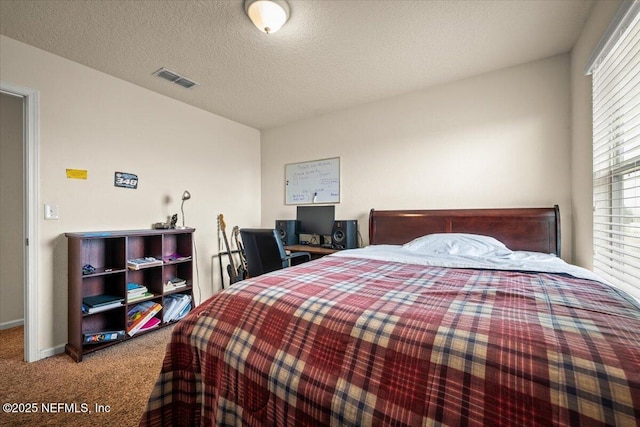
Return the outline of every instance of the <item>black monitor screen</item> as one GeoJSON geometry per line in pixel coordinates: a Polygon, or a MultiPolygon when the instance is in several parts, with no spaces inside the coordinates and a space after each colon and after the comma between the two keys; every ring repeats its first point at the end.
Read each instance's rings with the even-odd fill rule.
{"type": "Polygon", "coordinates": [[[328,236],[332,234],[335,217],[335,206],[332,205],[328,206],[297,206],[297,219],[299,222],[299,232],[303,234],[316,234],[322,236],[328,236]]]}

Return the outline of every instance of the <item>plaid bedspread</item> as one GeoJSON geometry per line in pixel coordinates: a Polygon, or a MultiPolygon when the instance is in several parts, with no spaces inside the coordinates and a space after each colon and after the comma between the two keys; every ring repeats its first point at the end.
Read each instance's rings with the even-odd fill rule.
{"type": "Polygon", "coordinates": [[[640,308],[611,288],[596,282],[553,274],[439,268],[343,257],[326,257],[319,260],[242,282],[208,299],[177,325],[140,425],[370,426],[473,425],[550,426],[582,425],[640,426],[640,308]]]}

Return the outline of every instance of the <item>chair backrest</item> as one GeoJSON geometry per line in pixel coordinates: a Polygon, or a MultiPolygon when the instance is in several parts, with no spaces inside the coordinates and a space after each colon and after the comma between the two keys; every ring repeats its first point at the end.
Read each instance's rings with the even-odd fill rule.
{"type": "Polygon", "coordinates": [[[254,277],[262,274],[281,269],[287,266],[286,253],[284,247],[277,230],[273,229],[241,229],[240,233],[247,261],[249,276],[254,277]]]}

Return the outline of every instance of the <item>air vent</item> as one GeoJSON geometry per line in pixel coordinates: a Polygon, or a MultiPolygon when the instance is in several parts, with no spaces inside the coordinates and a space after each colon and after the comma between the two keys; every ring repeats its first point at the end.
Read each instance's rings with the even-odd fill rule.
{"type": "Polygon", "coordinates": [[[163,67],[152,74],[179,85],[185,88],[191,88],[199,84],[168,69],[163,67]]]}
{"type": "Polygon", "coordinates": [[[174,81],[174,83],[186,88],[190,88],[197,85],[198,84],[190,80],[184,78],[180,78],[174,81]]]}

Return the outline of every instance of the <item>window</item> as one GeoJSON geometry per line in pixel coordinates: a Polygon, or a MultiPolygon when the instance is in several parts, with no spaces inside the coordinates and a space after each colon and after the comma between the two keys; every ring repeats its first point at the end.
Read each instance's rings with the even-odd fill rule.
{"type": "Polygon", "coordinates": [[[638,5],[631,2],[624,4],[599,47],[601,51],[590,70],[593,75],[593,180],[594,224],[594,271],[612,283],[636,296],[640,296],[640,16],[638,5]]]}

